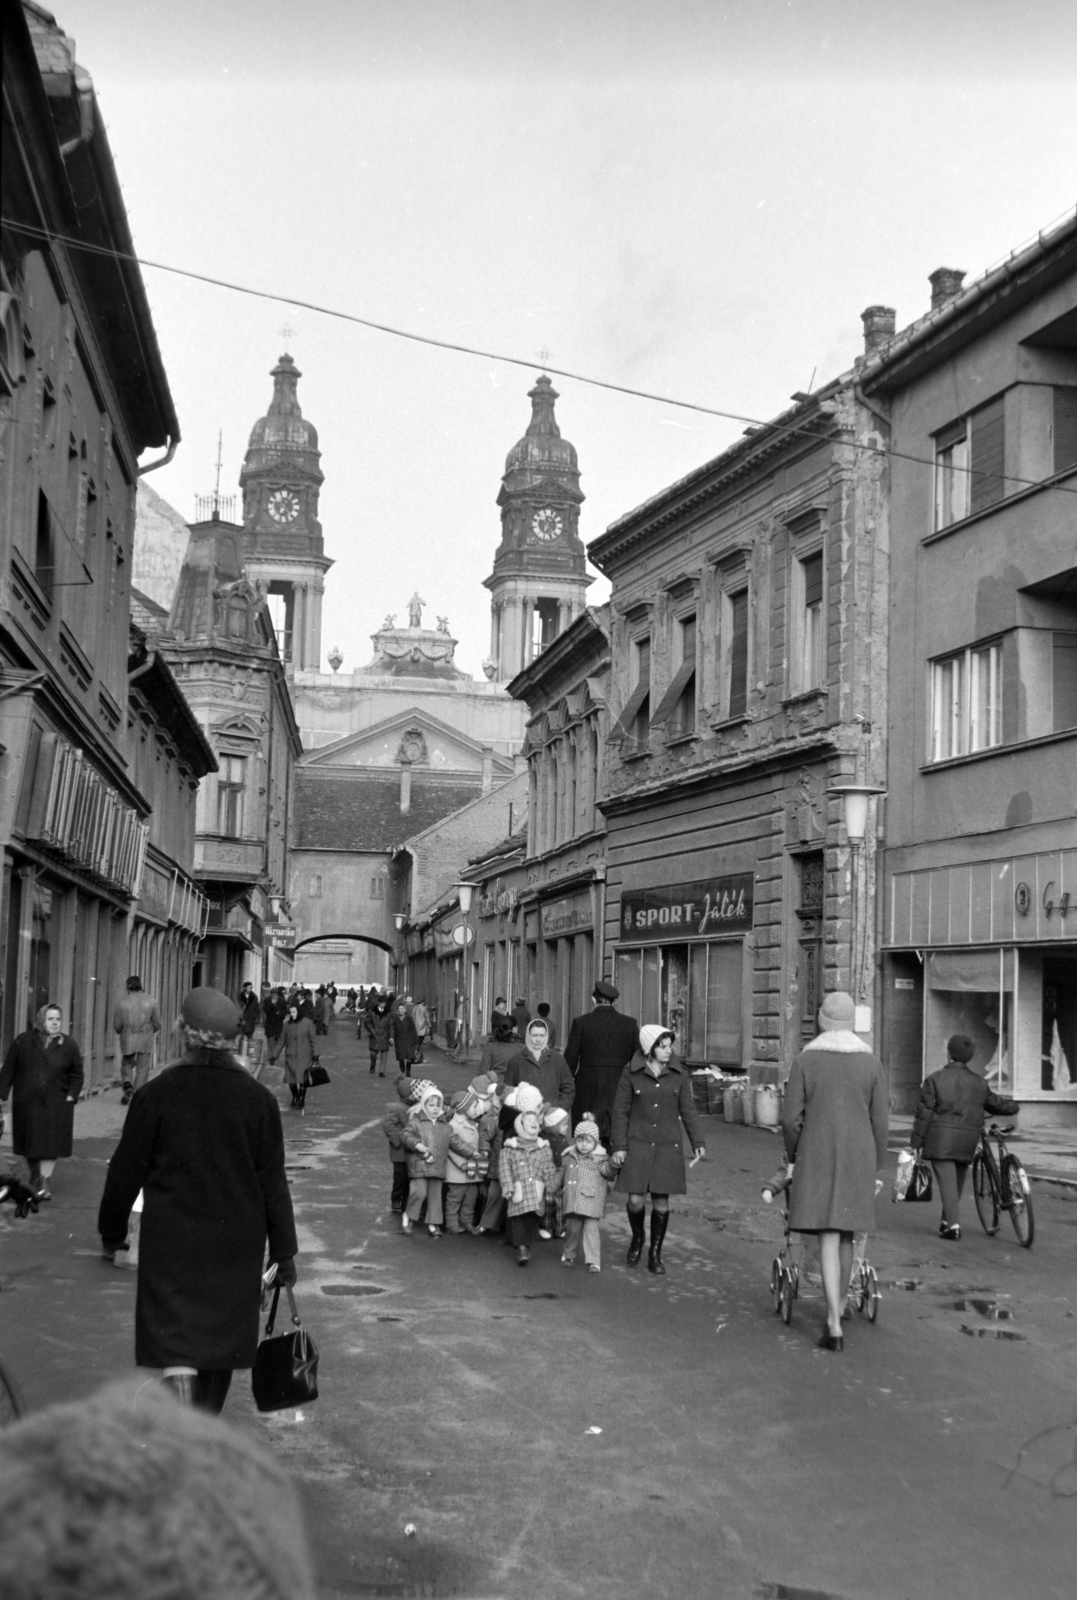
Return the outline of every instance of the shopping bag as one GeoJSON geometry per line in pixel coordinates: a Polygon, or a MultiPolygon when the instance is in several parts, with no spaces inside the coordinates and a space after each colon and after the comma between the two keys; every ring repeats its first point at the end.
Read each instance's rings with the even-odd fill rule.
{"type": "Polygon", "coordinates": [[[322,1086],[328,1084],[331,1080],[328,1071],[318,1063],[317,1058],[312,1065],[305,1070],[303,1082],[305,1088],[322,1086]]]}
{"type": "Polygon", "coordinates": [[[904,1197],[905,1202],[928,1202],[932,1200],[933,1188],[931,1171],[925,1162],[917,1157],[904,1197]]]}
{"type": "Polygon", "coordinates": [[[302,1329],[291,1287],[286,1286],[294,1329],[275,1336],[274,1331],[281,1286],[278,1282],[275,1288],[264,1337],[258,1347],[252,1373],[252,1391],[259,1412],[270,1412],[303,1405],[318,1398],[317,1378],[319,1355],[314,1339],[302,1329]]]}

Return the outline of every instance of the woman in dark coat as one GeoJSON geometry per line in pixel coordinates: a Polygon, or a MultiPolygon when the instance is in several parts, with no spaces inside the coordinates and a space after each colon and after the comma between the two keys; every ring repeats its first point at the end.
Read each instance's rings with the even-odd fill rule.
{"type": "Polygon", "coordinates": [[[947,1043],[947,1066],[924,1079],[910,1140],[911,1150],[931,1161],[943,1206],[939,1237],[955,1241],[960,1239],[960,1199],[969,1165],[976,1151],[986,1115],[1009,1117],[1019,1114],[1018,1102],[995,1094],[970,1064],[974,1053],[974,1044],[966,1035],[953,1035],[947,1043]]]}
{"type": "Polygon", "coordinates": [[[30,1170],[30,1185],[39,1200],[52,1199],[48,1182],[57,1158],[71,1156],[74,1108],[84,1081],[83,1061],[73,1037],[62,1033],[63,1013],[58,1005],[48,1004],[38,1011],[34,1027],[15,1038],[0,1070],[0,1103],[14,1090],[12,1127],[14,1153],[27,1159],[30,1170]]]}
{"type": "Polygon", "coordinates": [[[305,1075],[317,1056],[317,1041],[315,1024],[312,1019],[303,1015],[298,1005],[293,1000],[289,1005],[287,1018],[283,1028],[285,1065],[285,1079],[291,1091],[291,1107],[302,1110],[305,1104],[305,1075]]]}
{"type": "Polygon", "coordinates": [[[182,1008],[187,1052],[136,1093],[110,1165],[97,1221],[106,1256],[124,1246],[131,1208],[140,1190],[144,1194],[136,1304],[135,1358],[137,1365],[164,1369],[164,1377],[182,1400],[220,1412],[235,1368],[251,1368],[257,1351],[262,1277],[267,1247],[281,1283],[294,1283],[297,1242],[286,1172],[279,1105],[271,1092],[251,1077],[231,1050],[240,1027],[238,1007],[219,991],[201,987],[187,995],[182,1008]]]}
{"type": "Polygon", "coordinates": [[[507,1087],[514,1087],[524,1081],[539,1087],[545,1106],[571,1110],[575,1095],[575,1082],[564,1056],[548,1047],[548,1026],[542,1019],[536,1019],[527,1026],[525,1047],[517,1051],[506,1067],[504,1081],[507,1087]]]}
{"type": "Polygon", "coordinates": [[[821,1272],[826,1300],[827,1328],[819,1342],[821,1349],[843,1350],[841,1322],[852,1266],[853,1234],[873,1229],[875,1196],[882,1184],[878,1174],[887,1160],[888,1104],[882,1064],[852,1030],[856,1011],[850,995],[836,991],[827,996],[817,1016],[821,1032],[794,1060],[786,1087],[782,1123],[787,1161],[796,1163],[790,1196],[789,1229],[819,1235],[821,1272]]]}
{"type": "Polygon", "coordinates": [[[392,1041],[392,1009],[389,1000],[377,1001],[374,1006],[364,1011],[360,1027],[367,1037],[370,1055],[370,1073],[374,1074],[377,1069],[381,1077],[385,1075],[385,1059],[392,1041]]]}
{"type": "Polygon", "coordinates": [[[640,1048],[622,1075],[616,1090],[611,1113],[613,1161],[620,1169],[616,1189],[628,1193],[627,1210],[631,1231],[627,1263],[636,1266],[643,1251],[646,1194],[650,1192],[652,1199],[648,1268],[653,1274],[666,1275],[660,1254],[669,1221],[669,1194],[687,1192],[681,1123],[698,1158],[706,1155],[702,1132],[693,1101],[690,1081],[680,1061],[673,1056],[673,1034],[653,1023],[639,1029],[640,1048]]]}
{"type": "Polygon", "coordinates": [[[389,1034],[399,1067],[400,1073],[410,1078],[412,1065],[419,1052],[419,1035],[412,1015],[404,1001],[400,1001],[390,1018],[389,1034]]]}

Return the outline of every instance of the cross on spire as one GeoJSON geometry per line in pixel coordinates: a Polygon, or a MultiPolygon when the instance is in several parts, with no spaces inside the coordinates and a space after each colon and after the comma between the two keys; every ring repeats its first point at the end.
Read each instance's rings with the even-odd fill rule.
{"type": "Polygon", "coordinates": [[[295,336],[297,330],[286,321],[279,331],[281,337],[285,342],[285,347],[295,336]]]}

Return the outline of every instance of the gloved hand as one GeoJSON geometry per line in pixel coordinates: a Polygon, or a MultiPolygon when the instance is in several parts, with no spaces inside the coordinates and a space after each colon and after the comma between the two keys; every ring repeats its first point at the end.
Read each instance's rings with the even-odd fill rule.
{"type": "Polygon", "coordinates": [[[518,1203],[522,1202],[523,1196],[523,1185],[521,1181],[517,1181],[513,1186],[512,1199],[514,1203],[518,1203]]]}
{"type": "Polygon", "coordinates": [[[293,1286],[297,1280],[297,1271],[294,1257],[282,1259],[275,1263],[277,1267],[277,1275],[276,1280],[282,1287],[293,1286]]]}

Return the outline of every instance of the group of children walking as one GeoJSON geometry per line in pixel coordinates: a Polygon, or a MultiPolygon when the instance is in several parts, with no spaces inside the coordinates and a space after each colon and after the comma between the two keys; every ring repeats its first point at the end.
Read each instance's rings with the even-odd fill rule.
{"type": "Polygon", "coordinates": [[[562,1264],[574,1265],[581,1247],[588,1270],[597,1273],[601,1266],[599,1223],[604,1213],[608,1188],[618,1169],[601,1144],[597,1123],[586,1115],[570,1135],[568,1112],[556,1107],[544,1112],[541,1091],[527,1082],[508,1088],[492,1075],[481,1074],[446,1103],[441,1090],[429,1080],[401,1076],[396,1083],[398,1100],[383,1121],[393,1167],[391,1206],[407,1234],[421,1224],[425,1205],[425,1225],[432,1239],[447,1233],[496,1234],[507,1210],[507,1232],[520,1266],[527,1266],[536,1237],[562,1239],[562,1264]],[[486,1189],[480,1213],[480,1187],[486,1189]]]}

